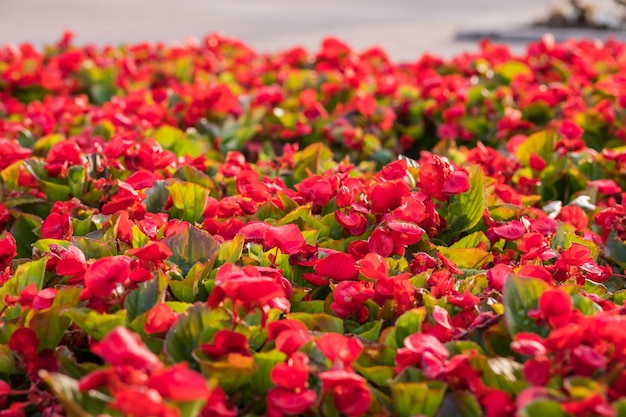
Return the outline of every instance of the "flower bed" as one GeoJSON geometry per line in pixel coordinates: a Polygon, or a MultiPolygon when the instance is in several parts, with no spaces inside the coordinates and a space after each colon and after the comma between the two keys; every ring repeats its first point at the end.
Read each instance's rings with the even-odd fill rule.
{"type": "Polygon", "coordinates": [[[626,44],[583,42],[554,43],[548,36],[518,57],[501,46],[483,43],[479,52],[444,60],[427,55],[414,62],[395,64],[379,48],[357,53],[336,39],[327,39],[315,55],[299,48],[272,55],[259,55],[240,42],[215,35],[177,46],[142,44],[118,47],[75,47],[68,33],[57,44],[39,52],[29,45],[0,48],[0,311],[0,405],[0,417],[28,415],[197,416],[269,415],[375,416],[626,416],[626,282],[626,193],[626,44]]]}

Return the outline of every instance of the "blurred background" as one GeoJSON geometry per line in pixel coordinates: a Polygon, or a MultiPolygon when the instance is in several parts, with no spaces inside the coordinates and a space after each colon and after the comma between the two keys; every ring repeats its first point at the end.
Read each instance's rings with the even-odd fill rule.
{"type": "Polygon", "coordinates": [[[512,28],[526,26],[545,15],[553,0],[308,0],[219,0],[0,0],[0,44],[30,41],[37,46],[56,41],[66,28],[76,32],[76,43],[81,44],[89,42],[116,44],[146,41],[180,42],[189,36],[202,37],[207,33],[216,31],[242,40],[258,51],[265,52],[276,51],[299,45],[315,51],[323,38],[333,34],[359,50],[375,45],[382,46],[394,60],[413,60],[427,52],[446,57],[468,50],[476,50],[476,41],[455,41],[455,34],[460,30],[512,28]]]}

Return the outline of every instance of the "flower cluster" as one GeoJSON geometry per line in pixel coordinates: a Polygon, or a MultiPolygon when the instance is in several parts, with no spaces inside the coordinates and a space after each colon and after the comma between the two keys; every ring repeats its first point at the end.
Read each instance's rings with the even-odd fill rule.
{"type": "Polygon", "coordinates": [[[548,36],[517,56],[504,47],[482,42],[478,52],[443,60],[426,55],[413,62],[394,64],[379,47],[357,52],[336,38],[325,39],[316,54],[297,47],[277,54],[258,54],[239,41],[215,35],[177,45],[75,46],[70,33],[41,52],[29,45],[0,47],[0,409],[0,417],[71,415],[194,417],[252,415],[399,416],[619,416],[626,410],[626,339],[623,335],[626,255],[626,80],[623,76],[626,43],[573,41],[557,44],[548,36]]]}

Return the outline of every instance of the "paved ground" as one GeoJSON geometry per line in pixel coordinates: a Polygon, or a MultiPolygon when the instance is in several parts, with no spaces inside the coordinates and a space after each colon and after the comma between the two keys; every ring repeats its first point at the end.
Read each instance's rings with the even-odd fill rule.
{"type": "Polygon", "coordinates": [[[216,31],[239,38],[260,51],[274,51],[297,45],[315,50],[324,36],[335,35],[345,40],[358,49],[374,45],[382,45],[395,60],[413,60],[425,52],[446,56],[475,48],[475,42],[455,42],[455,33],[460,29],[501,28],[518,27],[539,17],[545,12],[552,0],[281,0],[0,0],[0,43],[31,41],[38,45],[56,40],[64,29],[72,29],[77,35],[77,42],[117,43],[143,41],[177,41],[191,35],[199,37],[209,32],[216,31]]]}

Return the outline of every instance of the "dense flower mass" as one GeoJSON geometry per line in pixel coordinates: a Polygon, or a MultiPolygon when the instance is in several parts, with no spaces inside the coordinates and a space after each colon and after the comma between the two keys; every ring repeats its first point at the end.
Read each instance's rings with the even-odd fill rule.
{"type": "Polygon", "coordinates": [[[626,145],[626,43],[579,41],[556,43],[548,35],[518,56],[501,46],[481,42],[479,51],[444,60],[426,54],[413,62],[393,63],[379,47],[359,52],[337,39],[327,38],[315,54],[300,48],[260,55],[241,42],[214,34],[174,46],[143,44],[101,47],[74,45],[70,33],[41,52],[28,44],[0,49],[0,417],[76,415],[154,417],[315,416],[622,416],[626,411],[626,145]]]}

